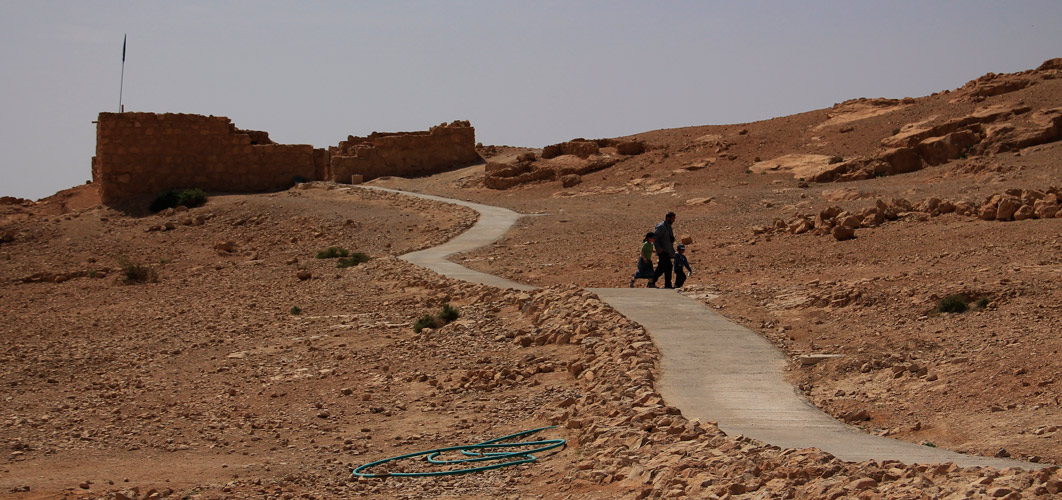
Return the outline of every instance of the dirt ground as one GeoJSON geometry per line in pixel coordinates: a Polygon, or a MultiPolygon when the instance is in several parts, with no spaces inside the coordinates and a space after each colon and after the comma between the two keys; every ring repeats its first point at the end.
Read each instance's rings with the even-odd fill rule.
{"type": "MultiPolygon", "coordinates": [[[[1005,456],[1051,464],[1062,463],[1060,388],[1062,218],[996,221],[917,209],[929,197],[979,205],[1008,190],[1046,192],[1062,184],[1062,143],[1055,139],[1010,151],[971,153],[920,170],[841,183],[805,182],[784,169],[755,171],[752,167],[792,153],[849,159],[876,155],[883,141],[922,123],[966,116],[987,105],[1020,105],[1040,110],[1062,106],[1062,81],[1040,72],[1006,78],[1037,78],[1034,84],[993,95],[999,78],[922,98],[883,103],[856,101],[821,110],[755,123],[662,130],[629,137],[651,146],[564,189],[559,180],[537,181],[503,190],[486,189],[482,165],[423,179],[378,179],[374,184],[472,200],[529,213],[502,241],[454,259],[472,268],[547,288],[532,293],[505,291],[447,280],[393,257],[448,240],[476,221],[471,210],[319,182],[269,194],[212,196],[206,206],[161,215],[132,216],[96,205],[88,185],[36,202],[14,201],[0,206],[0,289],[4,305],[0,353],[0,497],[9,498],[637,498],[1046,498],[1062,490],[1057,467],[1038,472],[840,461],[816,450],[783,450],[721,432],[712,422],[689,421],[654,391],[657,354],[647,334],[580,287],[627,286],[641,237],[670,211],[676,211],[675,233],[691,238],[688,254],[694,273],[684,291],[768,338],[791,357],[790,380],[826,411],[877,434],[973,454],[1005,456]],[[538,438],[566,438],[568,446],[531,463],[482,473],[431,478],[350,479],[351,468],[384,457],[483,440],[550,425],[538,438]],[[852,213],[900,198],[914,205],[845,241],[787,228],[834,205],[852,213]],[[347,269],[314,254],[332,246],[365,253],[373,260],[347,269]],[[413,323],[448,304],[461,311],[456,322],[415,333],[413,323]],[[157,281],[122,285],[123,262],[155,270],[157,281]],[[968,298],[970,312],[937,313],[940,299],[955,294],[968,298]],[[800,355],[843,354],[815,365],[802,365],[800,355]]],[[[488,161],[511,161],[526,149],[494,148],[488,161]]],[[[392,472],[423,467],[405,463],[384,468],[392,472]]]]}

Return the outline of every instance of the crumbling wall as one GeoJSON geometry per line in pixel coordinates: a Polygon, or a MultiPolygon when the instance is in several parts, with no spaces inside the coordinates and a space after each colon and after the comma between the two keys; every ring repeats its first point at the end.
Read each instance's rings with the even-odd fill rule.
{"type": "Polygon", "coordinates": [[[184,114],[139,113],[100,113],[97,123],[97,150],[92,162],[93,183],[98,187],[102,203],[108,204],[154,196],[169,189],[184,188],[199,188],[209,191],[234,192],[257,192],[289,188],[299,179],[312,180],[323,179],[327,173],[328,151],[314,149],[311,145],[284,145],[272,143],[264,132],[238,130],[227,117],[184,114]]]}
{"type": "Polygon", "coordinates": [[[386,176],[416,177],[430,175],[473,164],[481,160],[475,149],[475,131],[468,121],[455,121],[436,126],[425,132],[374,133],[366,137],[349,136],[337,146],[330,148],[330,179],[337,182],[350,183],[353,175],[360,175],[365,180],[386,176]]]}

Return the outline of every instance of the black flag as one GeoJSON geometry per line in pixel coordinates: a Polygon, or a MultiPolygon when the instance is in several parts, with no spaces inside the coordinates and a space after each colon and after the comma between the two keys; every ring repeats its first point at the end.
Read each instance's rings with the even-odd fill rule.
{"type": "Polygon", "coordinates": [[[124,64],[126,57],[126,39],[127,35],[123,35],[123,46],[122,57],[122,61],[124,64]]]}

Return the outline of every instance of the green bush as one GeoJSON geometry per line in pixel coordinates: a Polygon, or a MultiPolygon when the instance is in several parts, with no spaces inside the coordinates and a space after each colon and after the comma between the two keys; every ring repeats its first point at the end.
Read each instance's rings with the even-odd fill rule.
{"type": "Polygon", "coordinates": [[[366,254],[359,252],[354,252],[350,257],[340,258],[337,264],[337,268],[344,268],[356,266],[361,263],[367,262],[369,258],[366,254]]]}
{"type": "Polygon", "coordinates": [[[120,282],[124,284],[128,284],[154,282],[158,281],[157,271],[154,268],[132,261],[125,257],[118,257],[118,263],[121,270],[120,282]]]}
{"type": "Polygon", "coordinates": [[[985,309],[990,302],[990,299],[987,297],[982,297],[975,302],[975,308],[980,310],[981,309],[985,309]]]}
{"type": "Polygon", "coordinates": [[[968,308],[966,298],[960,294],[954,294],[943,298],[939,301],[936,310],[937,312],[956,313],[960,313],[965,312],[968,308]]]}
{"type": "Polygon", "coordinates": [[[440,313],[438,314],[438,318],[445,322],[445,323],[449,323],[459,318],[459,313],[458,309],[454,307],[449,304],[444,304],[442,309],[440,313]]]}
{"type": "Polygon", "coordinates": [[[425,328],[439,328],[457,319],[460,315],[458,309],[448,304],[444,304],[440,312],[436,316],[428,315],[424,315],[415,323],[413,328],[416,333],[420,333],[425,328]]]}
{"type": "Polygon", "coordinates": [[[297,306],[292,306],[289,312],[290,312],[291,315],[301,315],[303,309],[297,306]]]}
{"type": "Polygon", "coordinates": [[[413,328],[416,333],[420,333],[423,329],[428,328],[436,328],[442,325],[441,321],[437,318],[433,316],[429,315],[423,315],[420,319],[416,321],[413,328]]]}
{"type": "Polygon", "coordinates": [[[153,200],[149,207],[152,212],[157,212],[182,205],[189,208],[196,207],[204,204],[208,200],[205,193],[202,189],[194,188],[196,189],[169,190],[161,194],[153,200]]]}
{"type": "Polygon", "coordinates": [[[343,248],[339,247],[330,247],[326,249],[318,252],[317,251],[316,258],[319,259],[340,258],[344,258],[350,255],[349,251],[343,248]]]}

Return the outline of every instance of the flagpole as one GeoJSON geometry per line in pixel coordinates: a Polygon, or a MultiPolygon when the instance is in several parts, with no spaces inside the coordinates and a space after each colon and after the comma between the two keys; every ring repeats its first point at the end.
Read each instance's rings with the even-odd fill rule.
{"type": "Polygon", "coordinates": [[[123,35],[122,65],[120,89],[119,108],[118,112],[121,113],[123,112],[122,101],[122,97],[124,89],[124,69],[126,54],[126,39],[127,35],[123,35]]]}

